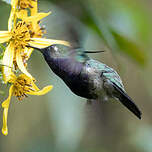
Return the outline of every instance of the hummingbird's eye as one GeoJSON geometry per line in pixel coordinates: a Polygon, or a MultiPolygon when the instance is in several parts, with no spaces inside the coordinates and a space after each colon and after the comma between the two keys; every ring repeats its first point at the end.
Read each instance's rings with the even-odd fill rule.
{"type": "Polygon", "coordinates": [[[51,48],[50,52],[55,56],[59,56],[62,57],[60,56],[65,57],[68,53],[69,55],[70,49],[69,51],[69,47],[63,45],[55,44],[57,45],[52,45],[51,48]]]}
{"type": "Polygon", "coordinates": [[[51,45],[53,46],[49,47],[49,51],[53,53],[57,53],[58,51],[58,47],[55,45],[51,45]]]}
{"type": "Polygon", "coordinates": [[[54,51],[57,52],[58,51],[58,47],[56,46],[54,46],[54,51]]]}

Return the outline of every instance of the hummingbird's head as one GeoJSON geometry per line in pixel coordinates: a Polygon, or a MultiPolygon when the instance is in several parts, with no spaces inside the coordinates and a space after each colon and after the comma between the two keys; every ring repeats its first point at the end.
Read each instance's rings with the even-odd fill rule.
{"type": "Polygon", "coordinates": [[[68,46],[53,44],[55,45],[51,45],[45,48],[38,48],[31,46],[27,46],[32,48],[38,50],[45,56],[50,56],[51,58],[60,57],[66,56],[67,52],[68,54],[70,50],[70,47],[66,47],[68,46]]]}

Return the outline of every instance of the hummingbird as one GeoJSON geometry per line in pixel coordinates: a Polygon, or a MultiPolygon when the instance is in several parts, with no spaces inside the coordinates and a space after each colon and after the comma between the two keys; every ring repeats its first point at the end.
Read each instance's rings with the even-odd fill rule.
{"type": "Polygon", "coordinates": [[[117,101],[119,101],[135,115],[140,119],[141,119],[141,112],[134,102],[133,101],[127,94],[125,90],[121,79],[117,72],[113,69],[105,64],[93,59],[88,56],[88,53],[98,53],[103,51],[83,51],[80,49],[72,49],[69,47],[62,48],[61,45],[51,45],[51,46],[44,48],[39,48],[31,47],[38,50],[43,54],[45,60],[53,72],[62,79],[65,83],[71,90],[73,93],[81,97],[85,98],[89,100],[97,100],[106,101],[112,98],[113,98],[117,101]]]}

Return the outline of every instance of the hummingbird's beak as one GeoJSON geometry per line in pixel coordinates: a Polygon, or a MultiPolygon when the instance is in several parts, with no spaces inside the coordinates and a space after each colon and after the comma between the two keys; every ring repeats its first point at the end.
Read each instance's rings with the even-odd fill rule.
{"type": "Polygon", "coordinates": [[[30,45],[27,45],[26,47],[35,49],[41,51],[39,52],[43,52],[43,49],[42,48],[38,48],[30,45]]]}

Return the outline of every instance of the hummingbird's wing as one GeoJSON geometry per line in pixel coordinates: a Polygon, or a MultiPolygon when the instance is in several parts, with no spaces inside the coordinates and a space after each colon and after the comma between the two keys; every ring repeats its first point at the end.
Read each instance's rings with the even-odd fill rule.
{"type": "Polygon", "coordinates": [[[87,61],[87,64],[89,64],[91,68],[96,69],[98,71],[100,71],[101,75],[102,76],[111,81],[112,82],[113,82],[119,86],[123,91],[125,91],[122,81],[120,77],[116,71],[112,68],[111,68],[105,64],[102,63],[96,60],[91,59],[87,61]]]}
{"type": "Polygon", "coordinates": [[[66,35],[68,39],[68,41],[72,44],[72,48],[75,49],[79,48],[83,48],[84,36],[84,32],[83,34],[84,30],[81,28],[79,27],[81,26],[76,25],[72,22],[68,23],[67,23],[66,27],[67,28],[66,30],[66,34],[68,35],[66,35]]]}
{"type": "Polygon", "coordinates": [[[103,85],[106,91],[111,97],[115,97],[119,99],[120,102],[132,112],[140,119],[141,119],[141,113],[139,109],[135,104],[132,99],[128,96],[125,90],[121,79],[117,72],[113,69],[106,65],[98,61],[92,59],[88,61],[89,65],[91,65],[92,68],[96,69],[101,72],[101,79],[103,79],[103,85]]]}
{"type": "Polygon", "coordinates": [[[105,64],[105,69],[106,69],[104,73],[102,74],[107,78],[105,79],[111,80],[109,81],[113,83],[109,84],[110,86],[111,84],[114,89],[114,91],[112,93],[114,97],[118,98],[121,103],[126,107],[140,119],[141,119],[141,112],[134,102],[133,101],[127,94],[125,90],[121,79],[117,72],[111,68],[106,65],[105,64]]]}
{"type": "Polygon", "coordinates": [[[90,60],[89,56],[83,51],[81,51],[83,50],[79,48],[77,49],[73,49],[70,51],[68,56],[72,59],[76,61],[84,64],[89,60],[90,60]]]}
{"type": "Polygon", "coordinates": [[[103,72],[103,76],[107,77],[105,78],[111,81],[113,83],[114,83],[125,92],[124,86],[120,77],[116,71],[112,68],[111,68],[108,66],[104,64],[103,66],[104,66],[103,72]]]}
{"type": "Polygon", "coordinates": [[[107,66],[106,65],[106,69],[105,73],[102,74],[107,78],[105,79],[111,80],[109,81],[113,83],[111,83],[114,89],[114,91],[112,93],[114,97],[118,98],[120,102],[132,112],[140,119],[141,119],[141,112],[134,102],[133,101],[127,94],[125,90],[121,79],[117,72],[111,68],[107,66]]]}

